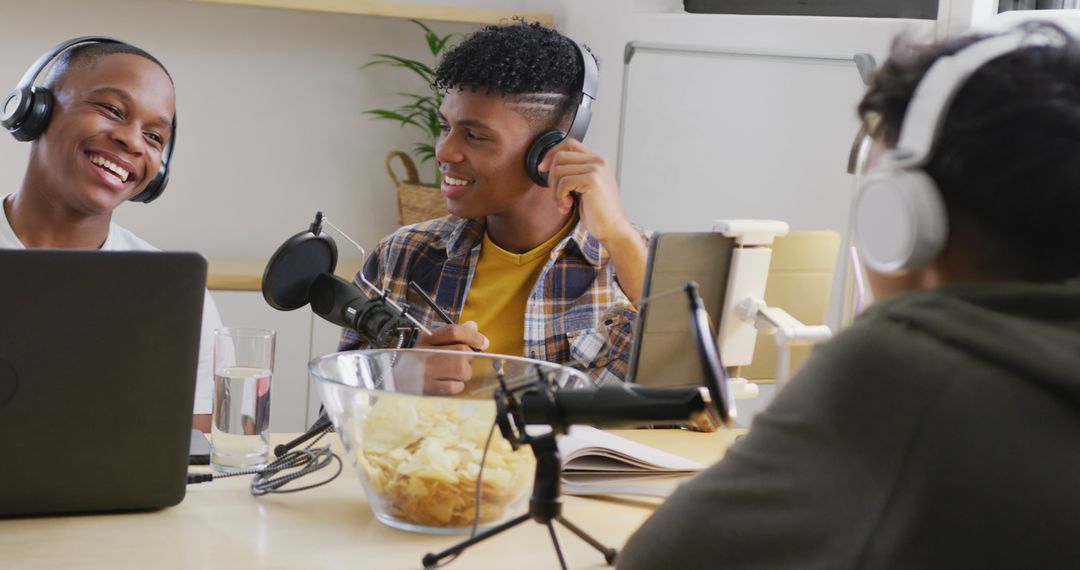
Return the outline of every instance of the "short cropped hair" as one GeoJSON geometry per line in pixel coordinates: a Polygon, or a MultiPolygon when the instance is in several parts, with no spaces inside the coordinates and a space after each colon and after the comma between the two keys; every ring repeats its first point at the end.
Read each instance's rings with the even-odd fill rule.
{"type": "Polygon", "coordinates": [[[535,23],[516,22],[508,25],[493,25],[482,28],[444,54],[435,72],[433,88],[442,91],[456,89],[500,94],[513,104],[514,108],[538,128],[551,128],[568,123],[574,109],[580,100],[583,71],[578,49],[573,41],[554,30],[535,23]]]}
{"type": "Polygon", "coordinates": [[[156,58],[144,50],[129,44],[121,43],[93,42],[77,45],[63,52],[53,63],[43,83],[47,88],[54,91],[59,88],[70,69],[75,68],[84,68],[92,65],[99,59],[106,56],[116,54],[129,54],[138,56],[153,62],[163,70],[172,83],[172,78],[165,66],[156,58]]]}
{"type": "MultiPolygon", "coordinates": [[[[1080,233],[1075,229],[1080,218],[1080,48],[1075,40],[1055,24],[1026,24],[1027,31],[1064,36],[1063,47],[1034,45],[1013,51],[984,65],[969,78],[953,99],[925,169],[936,183],[951,214],[961,212],[1010,251],[1000,252],[1019,263],[1025,278],[1035,281],[1057,281],[1080,276],[1080,233]]],[[[935,45],[914,45],[902,38],[894,42],[889,60],[880,68],[857,109],[875,137],[891,147],[897,145],[903,119],[918,83],[938,57],[953,54],[985,36],[970,36],[935,45]]]]}

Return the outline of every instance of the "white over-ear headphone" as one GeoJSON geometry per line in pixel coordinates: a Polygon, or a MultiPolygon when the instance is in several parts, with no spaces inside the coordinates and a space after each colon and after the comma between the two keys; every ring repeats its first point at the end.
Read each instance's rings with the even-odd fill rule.
{"type": "Polygon", "coordinates": [[[946,210],[942,196],[934,181],[924,170],[953,100],[970,76],[987,63],[1016,50],[1027,47],[1064,44],[1063,38],[1033,33],[1021,27],[1014,31],[980,40],[951,55],[938,57],[917,85],[903,120],[897,145],[883,156],[880,163],[868,174],[861,186],[854,208],[854,228],[856,245],[866,265],[878,273],[896,273],[920,267],[934,260],[944,247],[948,233],[946,210]]]}

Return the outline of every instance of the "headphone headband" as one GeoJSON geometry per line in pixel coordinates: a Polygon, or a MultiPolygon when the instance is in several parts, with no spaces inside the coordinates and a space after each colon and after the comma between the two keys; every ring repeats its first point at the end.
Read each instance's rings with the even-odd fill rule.
{"type": "Polygon", "coordinates": [[[598,68],[595,60],[585,47],[572,39],[566,38],[576,47],[582,63],[582,76],[581,97],[570,126],[567,132],[552,129],[541,132],[532,141],[525,154],[525,169],[531,180],[539,186],[547,186],[547,174],[539,171],[539,165],[548,151],[568,137],[582,142],[591,121],[591,105],[595,101],[598,88],[598,68]]]}
{"type": "Polygon", "coordinates": [[[0,117],[0,122],[6,128],[16,134],[16,138],[23,140],[19,135],[22,128],[27,118],[35,116],[30,109],[34,104],[35,82],[37,78],[52,61],[67,49],[83,43],[125,43],[114,38],[102,36],[83,36],[63,42],[41,56],[27,70],[15,88],[6,99],[0,117]]]}
{"type": "Polygon", "coordinates": [[[48,65],[51,62],[63,52],[77,45],[85,43],[104,43],[125,44],[127,43],[112,37],[102,36],[83,36],[68,40],[59,44],[41,56],[26,72],[16,87],[16,89],[21,89],[31,87],[39,75],[48,65]]]}
{"type": "Polygon", "coordinates": [[[934,62],[916,87],[902,122],[898,144],[888,155],[891,160],[904,167],[924,165],[929,159],[952,103],[958,93],[974,73],[989,62],[1024,47],[1047,46],[1059,46],[1064,44],[1064,38],[1056,37],[1043,33],[1033,33],[1023,27],[1004,34],[981,39],[951,55],[941,56],[934,62]]]}
{"type": "Polygon", "coordinates": [[[580,44],[575,41],[571,40],[579,51],[583,67],[581,98],[568,132],[567,137],[582,141],[585,135],[591,119],[591,105],[595,101],[598,90],[598,70],[596,62],[590,53],[580,44]]]}

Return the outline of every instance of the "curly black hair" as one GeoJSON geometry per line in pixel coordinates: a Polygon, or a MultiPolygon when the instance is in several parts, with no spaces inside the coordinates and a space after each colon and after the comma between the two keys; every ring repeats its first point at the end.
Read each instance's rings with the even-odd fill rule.
{"type": "Polygon", "coordinates": [[[535,23],[518,22],[510,24],[486,26],[467,37],[464,41],[444,54],[436,70],[432,87],[440,91],[456,89],[494,93],[517,100],[538,96],[542,98],[529,102],[535,105],[546,105],[554,108],[554,113],[543,113],[544,116],[559,121],[566,118],[580,98],[583,71],[578,49],[573,41],[554,30],[535,23]]]}
{"type": "MultiPolygon", "coordinates": [[[[982,246],[988,263],[1001,263],[1002,258],[1020,266],[1025,278],[1035,281],[1056,281],[1080,276],[1080,234],[1075,230],[1080,203],[1080,47],[1075,40],[1054,24],[1027,25],[1028,31],[1065,37],[1062,47],[1033,45],[1009,53],[984,65],[964,83],[950,106],[925,168],[942,194],[951,216],[960,212],[992,239],[982,246]],[[1001,247],[1008,251],[989,251],[1001,247]]],[[[889,59],[878,71],[857,110],[867,122],[876,138],[891,147],[897,144],[906,112],[918,83],[938,57],[953,54],[985,36],[966,36],[939,45],[917,46],[902,38],[895,42],[889,59]]]]}

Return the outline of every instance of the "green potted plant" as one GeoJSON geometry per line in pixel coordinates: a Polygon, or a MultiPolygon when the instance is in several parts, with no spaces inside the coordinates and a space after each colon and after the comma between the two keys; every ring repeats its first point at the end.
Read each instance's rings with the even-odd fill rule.
{"type": "Polygon", "coordinates": [[[398,151],[390,152],[386,161],[388,173],[397,187],[399,208],[399,222],[405,224],[440,216],[445,214],[445,202],[439,190],[442,178],[435,156],[435,144],[440,132],[438,113],[442,100],[442,93],[430,87],[434,78],[434,66],[453,34],[440,36],[420,21],[411,20],[424,31],[424,38],[432,58],[431,64],[400,56],[382,53],[375,54],[375,59],[364,66],[387,65],[404,69],[418,76],[423,82],[425,89],[419,93],[398,93],[407,100],[394,109],[373,109],[363,112],[374,119],[396,121],[402,126],[411,125],[423,133],[422,141],[414,144],[412,152],[421,164],[435,162],[435,186],[427,186],[420,182],[414,162],[406,153],[398,151]],[[399,180],[390,165],[395,157],[402,162],[406,171],[406,180],[399,180]]]}

